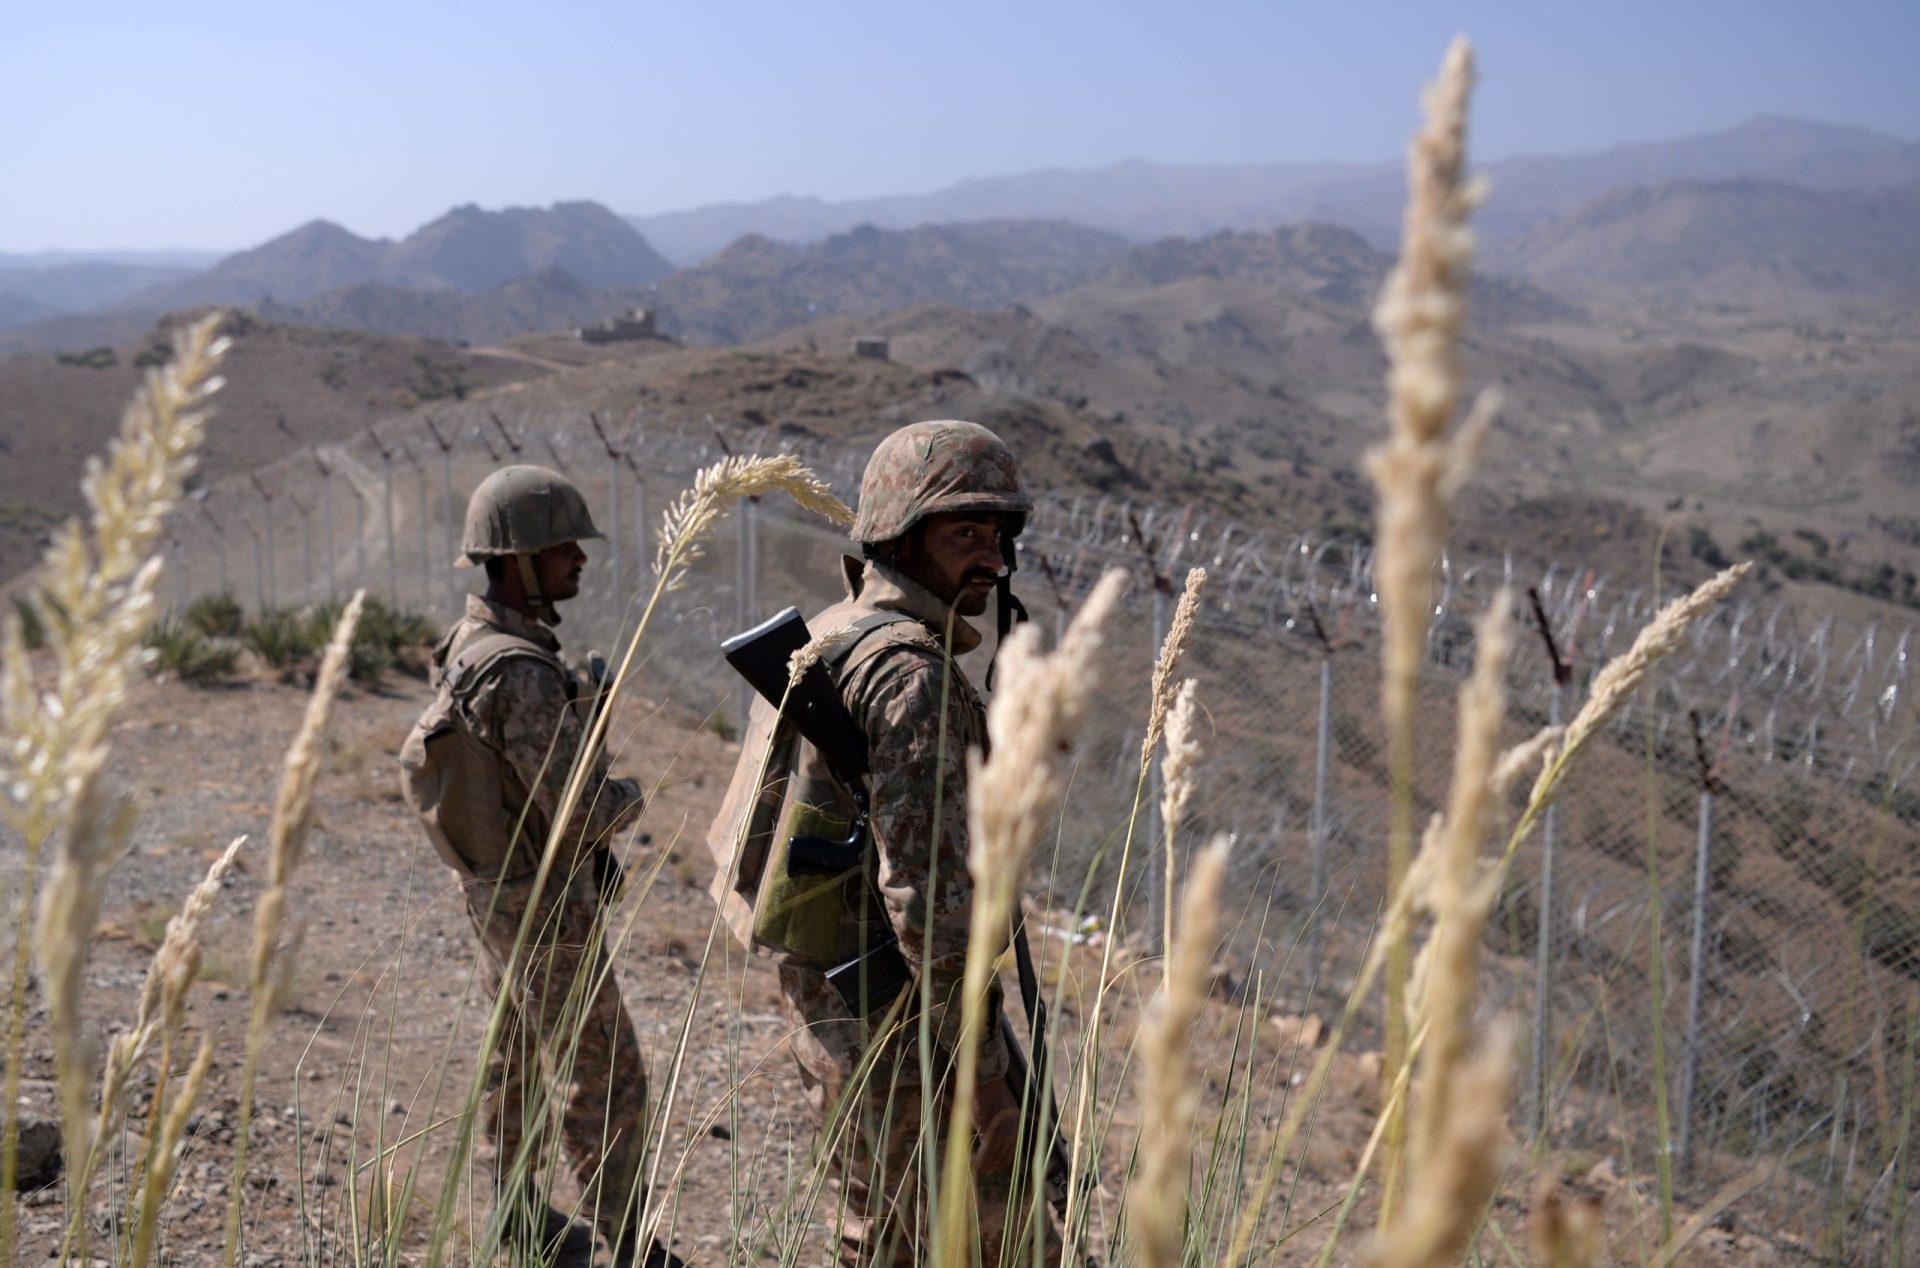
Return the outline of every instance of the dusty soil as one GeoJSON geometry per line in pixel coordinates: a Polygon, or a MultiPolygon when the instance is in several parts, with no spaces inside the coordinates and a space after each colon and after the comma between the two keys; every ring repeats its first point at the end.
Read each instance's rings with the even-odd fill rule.
{"type": "MultiPolygon", "coordinates": [[[[469,1056],[484,1004],[472,980],[473,943],[450,878],[418,835],[396,791],[391,755],[428,696],[423,682],[391,675],[375,690],[353,689],[340,704],[317,799],[319,814],[292,908],[307,928],[295,989],[263,1059],[246,1196],[247,1264],[263,1268],[339,1253],[356,1203],[364,1215],[373,1159],[392,1147],[400,1176],[416,1165],[417,1208],[407,1223],[400,1259],[413,1263],[423,1250],[429,1203],[442,1174],[449,1123],[474,1073],[469,1056]]],[[[658,1106],[679,1032],[687,1024],[687,1055],[667,1126],[666,1172],[682,1165],[669,1206],[674,1242],[701,1264],[724,1264],[738,1177],[758,1168],[746,1219],[761,1216],[803,1166],[811,1138],[769,968],[714,938],[702,833],[738,750],[692,714],[641,694],[615,720],[622,767],[658,785],[628,872],[657,875],[643,902],[622,908],[618,979],[648,1052],[658,1106]],[[693,1000],[702,956],[708,956],[705,991],[693,1000]]],[[[210,923],[203,984],[193,992],[188,1031],[214,1035],[219,1051],[166,1215],[164,1251],[175,1264],[217,1263],[226,1207],[247,1001],[243,986],[252,906],[264,873],[263,842],[282,751],[305,705],[301,689],[258,675],[216,690],[159,682],[140,687],[115,732],[115,774],[142,806],[130,853],[114,873],[90,968],[87,1016],[101,1035],[126,1021],[164,922],[222,844],[240,832],[253,835],[210,923]]],[[[1253,1085],[1250,1180],[1267,1138],[1310,1059],[1297,1022],[1275,1022],[1245,997],[1250,965],[1228,964],[1194,1042],[1208,1106],[1237,1078],[1253,1085]]],[[[1378,1054],[1341,1055],[1297,1170],[1282,1170],[1270,1235],[1320,1218],[1278,1247],[1271,1263],[1310,1259],[1366,1143],[1379,1099],[1378,1054]]],[[[1651,1181],[1616,1158],[1555,1159],[1608,1205],[1610,1233],[1624,1254],[1649,1234],[1651,1181]]],[[[1106,1042],[1114,1069],[1126,1060],[1140,1008],[1159,980],[1155,963],[1116,954],[1106,1042]]],[[[1137,1119],[1126,1075],[1109,1079],[1118,1089],[1094,1225],[1110,1233],[1137,1119]]],[[[55,1255],[64,1218],[58,1188],[21,1197],[21,1263],[55,1255]]],[[[48,1112],[52,1060],[37,991],[30,1002],[26,1112],[48,1112]]],[[[1078,1040],[1099,958],[1080,951],[1057,1019],[1064,1052],[1078,1040]]],[[[1701,1262],[1782,1262],[1781,1248],[1748,1236],[1713,1230],[1700,1247],[1701,1262]]],[[[1522,1245],[1531,1173],[1516,1166],[1492,1215],[1512,1244],[1522,1245]]],[[[91,1213],[95,1249],[110,1235],[103,1197],[91,1213]]],[[[1370,1227],[1375,1207],[1369,1190],[1354,1209],[1351,1228],[1370,1227]]],[[[143,1128],[143,1088],[135,1088],[131,1130],[143,1128]]],[[[818,1243],[804,1244],[795,1263],[824,1262],[818,1243]]],[[[1042,936],[1041,957],[1056,957],[1064,940],[1042,936]]],[[[13,879],[18,845],[0,858],[13,879]]],[[[1036,925],[1065,926],[1039,911],[1036,925]]]]}

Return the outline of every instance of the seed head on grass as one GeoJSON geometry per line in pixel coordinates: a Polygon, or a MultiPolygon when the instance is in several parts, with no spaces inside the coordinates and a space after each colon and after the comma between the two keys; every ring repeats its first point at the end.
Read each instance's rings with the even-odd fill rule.
{"type": "Polygon", "coordinates": [[[291,940],[284,940],[288,883],[302,859],[312,816],[312,799],[333,704],[347,676],[352,642],[366,596],[357,591],[341,613],[323,657],[300,729],[287,751],[269,830],[269,881],[256,902],[250,969],[251,1004],[243,1062],[225,1261],[230,1267],[237,1258],[253,1093],[261,1054],[273,1018],[283,1004],[291,981],[300,934],[297,928],[291,940]]]}
{"type": "Polygon", "coordinates": [[[1501,1177],[1512,1142],[1506,1112],[1515,1034],[1511,1021],[1502,1017],[1490,1027],[1483,1052],[1453,1081],[1452,1100],[1440,1137],[1431,1143],[1434,1165],[1422,1166],[1412,1179],[1403,1210],[1364,1262],[1372,1268],[1449,1268],[1458,1263],[1501,1177]]]}
{"type": "Polygon", "coordinates": [[[1636,694],[1654,665],[1679,648],[1689,627],[1719,605],[1738,582],[1750,571],[1752,564],[1748,560],[1725,569],[1689,593],[1667,604],[1641,629],[1627,652],[1609,661],[1594,678],[1586,701],[1570,722],[1553,761],[1536,784],[1536,798],[1542,786],[1557,787],[1557,776],[1565,761],[1584,747],[1594,733],[1636,694]]]}
{"type": "Polygon", "coordinates": [[[734,503],[742,499],[782,491],[803,507],[837,524],[851,524],[853,512],[833,494],[825,482],[793,455],[761,456],[745,455],[726,458],[697,473],[693,485],[682,493],[663,515],[660,546],[655,561],[655,574],[665,579],[668,590],[677,589],[684,579],[685,568],[701,556],[703,538],[734,503]]]}
{"type": "Polygon", "coordinates": [[[1181,1268],[1188,1208],[1192,1129],[1199,1091],[1191,1059],[1192,1033],[1206,1002],[1208,973],[1218,935],[1218,918],[1230,841],[1221,836],[1197,857],[1181,898],[1177,937],[1172,943],[1162,989],[1143,1026],[1139,1045],[1142,1064],[1139,1167],[1129,1187],[1128,1200],[1138,1261],[1143,1268],[1181,1268]]]}
{"type": "MultiPolygon", "coordinates": [[[[24,840],[26,863],[20,915],[24,918],[41,849],[56,837],[59,845],[39,900],[31,947],[41,963],[57,1069],[67,1158],[90,1157],[92,1116],[86,1099],[90,1061],[79,1024],[79,1001],[106,873],[121,852],[132,823],[132,809],[105,788],[111,725],[147,661],[140,639],[153,617],[161,561],[154,552],[164,517],[181,495],[203,433],[206,401],[221,385],[214,372],[227,344],[214,336],[220,319],[215,313],[175,337],[176,359],[150,373],[128,407],[105,460],[90,462],[81,486],[90,510],[90,528],[72,520],[57,532],[30,600],[54,666],[52,684],[37,690],[18,613],[11,617],[0,650],[0,732],[9,738],[0,752],[0,812],[24,840]]],[[[24,971],[17,971],[7,1037],[5,1102],[17,1094],[24,971]]],[[[17,1129],[10,1114],[0,1145],[0,1190],[12,1183],[17,1129]]],[[[12,1255],[12,1207],[0,1208],[0,1259],[12,1255]]]]}
{"type": "Polygon", "coordinates": [[[989,758],[969,753],[968,810],[968,869],[974,883],[962,999],[962,1037],[958,1047],[935,1247],[934,1262],[957,1265],[966,1263],[967,1175],[971,1116],[986,998],[995,962],[1005,945],[1012,912],[1038,840],[1052,827],[1065,784],[1072,741],[1093,696],[1105,626],[1125,586],[1125,573],[1111,569],[1098,581],[1052,655],[1040,651],[1038,627],[1029,624],[1017,627],[999,652],[999,684],[988,711],[989,758]]]}
{"type": "Polygon", "coordinates": [[[1166,725],[1166,752],[1162,762],[1163,792],[1161,809],[1164,829],[1169,842],[1173,839],[1197,790],[1196,774],[1202,751],[1199,735],[1199,711],[1197,701],[1197,685],[1193,679],[1186,679],[1176,689],[1166,725]]]}
{"type": "Polygon", "coordinates": [[[1208,578],[1207,570],[1197,567],[1189,570],[1166,635],[1159,651],[1153,671],[1148,726],[1143,740],[1141,761],[1143,770],[1150,761],[1161,737],[1173,699],[1172,683],[1191,639],[1201,595],[1208,578]]]}
{"type": "Polygon", "coordinates": [[[1175,691],[1173,705],[1168,712],[1165,737],[1166,752],[1162,762],[1163,789],[1161,806],[1164,843],[1163,916],[1162,947],[1171,947],[1173,937],[1176,860],[1175,842],[1187,809],[1197,790],[1196,773],[1201,754],[1195,681],[1187,678],[1175,691]]]}
{"type": "Polygon", "coordinates": [[[796,683],[813,665],[820,664],[827,650],[854,632],[854,626],[843,624],[813,636],[790,656],[788,666],[789,683],[796,683]]]}
{"type": "Polygon", "coordinates": [[[1463,38],[1449,48],[1438,80],[1425,93],[1426,124],[1415,136],[1408,159],[1409,200],[1405,211],[1402,252],[1373,318],[1389,354],[1390,436],[1367,453],[1366,463],[1379,494],[1376,574],[1386,628],[1383,651],[1389,691],[1384,702],[1390,718],[1408,716],[1431,605],[1432,573],[1446,538],[1453,497],[1471,469],[1494,415],[1495,397],[1485,396],[1455,434],[1447,434],[1462,396],[1464,376],[1458,341],[1466,319],[1469,272],[1474,247],[1466,219],[1484,196],[1483,187],[1465,176],[1467,108],[1474,77],[1472,49],[1463,38]]]}
{"type": "Polygon", "coordinates": [[[104,1140],[118,1124],[127,1082],[134,1068],[159,1036],[177,1034],[184,1022],[186,997],[200,970],[200,931],[247,836],[237,836],[216,859],[185,901],[180,912],[169,921],[161,944],[150,962],[133,1023],[110,1044],[102,1077],[95,1140],[104,1140]]]}

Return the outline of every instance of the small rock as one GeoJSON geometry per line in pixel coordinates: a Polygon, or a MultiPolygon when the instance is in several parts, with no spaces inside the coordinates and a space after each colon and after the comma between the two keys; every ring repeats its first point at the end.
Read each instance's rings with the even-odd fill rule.
{"type": "Polygon", "coordinates": [[[396,1099],[390,1102],[388,1109],[389,1114],[395,1116],[403,1115],[405,1112],[405,1107],[402,1102],[396,1099]]]}
{"type": "Polygon", "coordinates": [[[62,1174],[62,1147],[59,1123],[50,1119],[22,1117],[19,1121],[16,1191],[38,1190],[53,1184],[62,1174]]]}
{"type": "Polygon", "coordinates": [[[1297,1047],[1308,1049],[1316,1048],[1324,1034],[1324,1023],[1316,1014],[1299,1015],[1276,1015],[1268,1019],[1277,1041],[1283,1051],[1297,1047]]]}
{"type": "Polygon", "coordinates": [[[711,1138],[727,1141],[732,1139],[731,1131],[723,1124],[715,1123],[710,1128],[708,1133],[711,1138]]]}

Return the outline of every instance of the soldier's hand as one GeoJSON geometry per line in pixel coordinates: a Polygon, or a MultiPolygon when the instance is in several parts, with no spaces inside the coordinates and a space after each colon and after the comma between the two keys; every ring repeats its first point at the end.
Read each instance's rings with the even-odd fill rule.
{"type": "Polygon", "coordinates": [[[1019,1104],[1003,1077],[976,1086],[972,1110],[976,1142],[972,1157],[973,1166],[982,1173],[1002,1172],[1012,1166],[1016,1152],[1019,1130],[1019,1104]]]}

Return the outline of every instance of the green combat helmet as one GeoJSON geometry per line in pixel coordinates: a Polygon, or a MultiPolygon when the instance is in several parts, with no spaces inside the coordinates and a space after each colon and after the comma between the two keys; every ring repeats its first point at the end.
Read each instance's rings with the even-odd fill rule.
{"type": "Polygon", "coordinates": [[[1011,589],[1011,578],[1018,565],[1015,542],[1034,506],[1022,487],[1013,453],[995,433],[980,425],[958,419],[920,422],[900,428],[879,442],[865,469],[852,537],[873,555],[875,546],[898,539],[930,514],[981,510],[1003,514],[1009,521],[1000,542],[1004,569],[997,580],[996,648],[986,676],[991,691],[998,651],[1013,624],[1027,621],[1028,611],[1011,589]]]}
{"type": "Polygon", "coordinates": [[[865,468],[852,538],[868,547],[897,539],[929,515],[946,512],[989,511],[1015,517],[1007,540],[1018,533],[1033,504],[1022,488],[1014,456],[1001,439],[984,426],[967,421],[941,420],[915,423],[898,429],[879,443],[865,468]]]}
{"type": "Polygon", "coordinates": [[[572,482],[555,471],[535,465],[513,465],[492,473],[474,490],[467,507],[458,568],[473,567],[492,557],[514,557],[526,589],[528,605],[550,624],[558,624],[558,614],[540,592],[530,558],[538,552],[564,543],[605,538],[592,521],[584,496],[572,482]]]}

